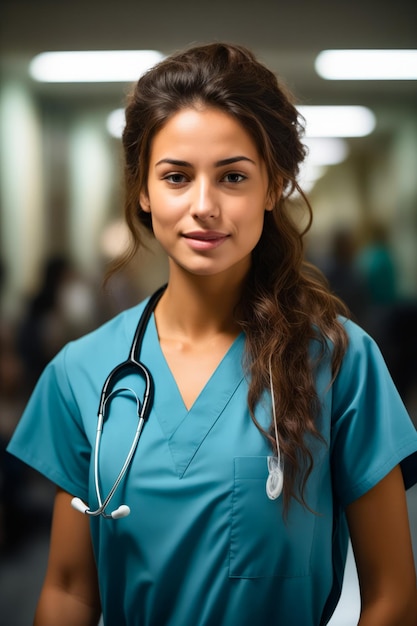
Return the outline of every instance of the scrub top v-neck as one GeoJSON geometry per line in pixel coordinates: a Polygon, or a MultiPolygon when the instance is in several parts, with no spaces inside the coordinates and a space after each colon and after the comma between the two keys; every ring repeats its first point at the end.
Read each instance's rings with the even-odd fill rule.
{"type": "MultiPolygon", "coordinates": [[[[314,447],[315,465],[307,485],[306,498],[313,512],[292,501],[287,519],[283,518],[282,497],[272,502],[266,494],[268,443],[251,419],[247,405],[248,384],[243,369],[245,335],[238,335],[189,411],[187,410],[159,345],[155,323],[152,317],[145,332],[141,359],[151,371],[155,384],[154,403],[129,471],[116,494],[112,507],[127,503],[132,514],[120,520],[91,518],[92,541],[98,570],[105,626],[249,626],[272,623],[282,626],[321,626],[326,624],[339,598],[348,542],[344,508],[383,478],[395,466],[417,450],[417,435],[373,341],[352,322],[344,322],[349,336],[349,347],[333,387],[331,381],[330,353],[316,371],[316,386],[322,409],[317,423],[325,442],[314,447]]],[[[124,312],[89,335],[66,346],[44,371],[9,446],[8,450],[47,476],[62,488],[95,506],[93,460],[97,408],[101,387],[109,371],[125,359],[145,303],[124,312]]],[[[121,392],[113,402],[104,426],[100,456],[100,476],[103,494],[109,491],[125,458],[137,424],[135,401],[131,392],[121,392]]],[[[269,393],[265,393],[256,410],[256,420],[267,429],[271,414],[269,393]]],[[[122,383],[140,397],[144,387],[138,376],[130,375],[122,383]]],[[[417,479],[411,472],[409,486],[417,479]]]]}
{"type": "Polygon", "coordinates": [[[241,364],[244,342],[244,335],[240,334],[233,342],[202,389],[190,408],[186,407],[177,384],[161,348],[157,333],[154,316],[151,317],[142,350],[152,361],[152,371],[154,371],[155,391],[153,411],[166,438],[177,475],[181,478],[200,446],[223,412],[237,388],[242,382],[243,376],[241,364]]]}

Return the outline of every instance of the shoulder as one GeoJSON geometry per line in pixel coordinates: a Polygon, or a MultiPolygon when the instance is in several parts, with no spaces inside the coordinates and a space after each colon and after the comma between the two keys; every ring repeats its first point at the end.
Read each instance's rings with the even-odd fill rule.
{"type": "Polygon", "coordinates": [[[109,352],[118,352],[122,349],[124,354],[127,348],[130,344],[138,322],[147,301],[146,299],[140,303],[120,313],[97,328],[89,333],[67,344],[62,352],[65,360],[70,361],[74,359],[78,361],[84,359],[94,358],[98,360],[105,357],[109,352]]]}
{"type": "Polygon", "coordinates": [[[370,361],[383,364],[385,367],[385,362],[379,346],[372,336],[367,333],[363,328],[351,320],[344,318],[339,318],[347,335],[348,342],[342,363],[342,369],[347,367],[348,365],[353,366],[363,362],[370,361]]]}
{"type": "Polygon", "coordinates": [[[340,349],[342,365],[355,358],[359,358],[366,355],[370,350],[378,353],[379,349],[375,341],[363,328],[353,321],[343,316],[337,316],[338,328],[334,326],[331,332],[326,333],[316,326],[313,327],[314,333],[314,337],[309,346],[310,353],[310,357],[314,359],[319,363],[323,363],[330,368],[336,351],[340,349]]]}
{"type": "Polygon", "coordinates": [[[360,326],[351,320],[344,318],[339,318],[347,335],[347,345],[333,384],[333,395],[345,398],[351,396],[356,397],[360,389],[365,395],[369,395],[371,387],[376,389],[384,386],[388,389],[394,389],[392,379],[383,355],[376,341],[360,326]]]}
{"type": "Polygon", "coordinates": [[[355,345],[359,342],[370,340],[373,341],[370,335],[360,326],[352,320],[342,316],[338,318],[344,328],[348,336],[349,340],[355,344],[355,345]]]}
{"type": "Polygon", "coordinates": [[[66,344],[47,366],[44,371],[41,380],[55,380],[57,385],[63,390],[67,388],[74,394],[75,390],[94,381],[98,383],[101,377],[105,377],[118,364],[127,359],[136,328],[148,299],[120,313],[91,332],[66,344]]]}
{"type": "MultiPolygon", "coordinates": [[[[402,404],[383,355],[376,341],[361,327],[353,321],[341,318],[348,340],[347,346],[332,386],[332,400],[334,417],[355,406],[358,411],[359,404],[367,414],[370,410],[375,414],[382,401],[386,403],[386,407],[390,406],[397,411],[397,404],[402,404]]],[[[401,406],[401,411],[405,410],[401,406]]]]}

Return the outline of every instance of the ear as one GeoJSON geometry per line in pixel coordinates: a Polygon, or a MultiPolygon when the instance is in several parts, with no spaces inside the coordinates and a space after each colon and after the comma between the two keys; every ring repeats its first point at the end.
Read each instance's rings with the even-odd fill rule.
{"type": "Polygon", "coordinates": [[[139,199],[140,205],[143,211],[149,213],[150,213],[151,209],[150,206],[150,202],[148,194],[145,190],[142,190],[139,195],[139,199]]]}
{"type": "Polygon", "coordinates": [[[271,190],[269,190],[267,194],[265,205],[265,210],[268,211],[272,211],[276,203],[275,201],[275,197],[271,190]]]}
{"type": "Polygon", "coordinates": [[[274,207],[274,202],[271,194],[268,194],[267,199],[266,197],[265,210],[268,211],[272,211],[274,207]]]}
{"type": "Polygon", "coordinates": [[[283,180],[284,179],[280,178],[279,187],[275,189],[269,189],[267,193],[265,208],[266,211],[272,211],[278,202],[282,194],[283,190],[283,180]]]}

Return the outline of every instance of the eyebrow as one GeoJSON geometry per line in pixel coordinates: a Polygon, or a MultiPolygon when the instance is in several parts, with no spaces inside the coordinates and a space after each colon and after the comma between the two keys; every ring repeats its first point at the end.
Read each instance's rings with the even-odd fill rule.
{"type": "MultiPolygon", "coordinates": [[[[242,155],[243,156],[237,156],[224,159],[220,160],[215,163],[215,167],[220,167],[242,161],[246,161],[255,164],[255,161],[249,158],[242,155]]],[[[190,167],[193,165],[186,161],[168,158],[163,158],[154,165],[157,166],[163,164],[167,164],[176,165],[182,167],[190,167]]]]}

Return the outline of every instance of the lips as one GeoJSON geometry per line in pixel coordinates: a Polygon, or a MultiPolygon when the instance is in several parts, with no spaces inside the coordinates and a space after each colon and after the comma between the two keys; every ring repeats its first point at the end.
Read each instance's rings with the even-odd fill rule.
{"type": "Polygon", "coordinates": [[[191,239],[202,241],[213,241],[223,239],[229,236],[224,233],[216,231],[194,231],[188,232],[183,234],[184,238],[191,239]]]}
{"type": "Polygon", "coordinates": [[[220,246],[228,239],[229,235],[218,231],[202,231],[192,231],[184,233],[183,237],[194,251],[201,252],[209,251],[220,246]]]}

